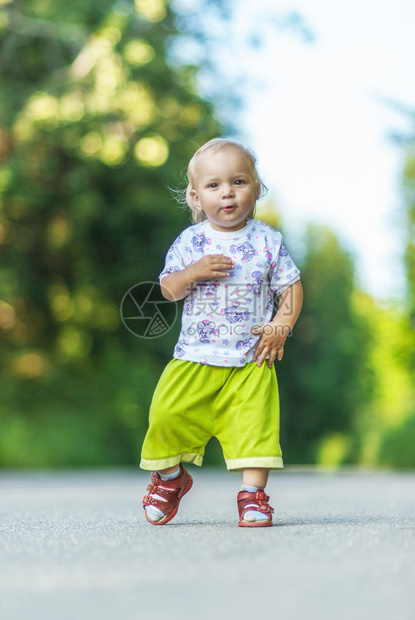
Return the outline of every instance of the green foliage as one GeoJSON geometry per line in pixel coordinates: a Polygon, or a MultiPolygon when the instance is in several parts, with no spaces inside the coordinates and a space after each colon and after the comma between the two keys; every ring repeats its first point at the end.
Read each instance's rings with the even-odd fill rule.
{"type": "Polygon", "coordinates": [[[407,242],[405,254],[408,280],[409,298],[411,312],[415,317],[415,147],[413,144],[408,150],[406,156],[406,160],[403,173],[403,184],[406,201],[406,242],[407,242]]]}
{"type": "Polygon", "coordinates": [[[381,412],[381,416],[378,433],[370,433],[372,439],[367,442],[369,449],[376,452],[376,463],[380,465],[404,468],[415,468],[415,387],[414,383],[415,367],[415,192],[415,147],[414,134],[411,139],[406,142],[407,146],[405,162],[402,175],[406,214],[405,253],[405,262],[407,271],[408,293],[407,306],[405,310],[393,308],[388,312],[384,310],[382,322],[377,322],[377,326],[388,323],[388,329],[379,334],[378,343],[383,342],[382,346],[377,345],[384,355],[374,357],[379,361],[376,375],[378,379],[377,400],[374,411],[381,412]]]}
{"type": "Polygon", "coordinates": [[[395,428],[389,430],[382,439],[379,451],[379,464],[385,467],[397,467],[403,469],[415,468],[415,413],[412,413],[402,424],[395,428]]]}
{"type": "Polygon", "coordinates": [[[168,49],[178,34],[170,4],[161,0],[128,2],[103,1],[56,3],[45,0],[29,3],[13,1],[3,8],[0,30],[1,127],[0,176],[0,362],[2,371],[0,460],[7,465],[54,465],[135,462],[147,419],[149,401],[155,382],[173,347],[173,332],[161,342],[136,339],[121,324],[119,306],[125,292],[137,282],[155,280],[163,265],[166,249],[189,219],[175,204],[167,187],[181,182],[181,175],[196,145],[221,133],[212,106],[196,94],[194,68],[169,66],[168,49]]]}
{"type": "Polygon", "coordinates": [[[366,389],[371,386],[369,401],[361,403],[357,410],[357,416],[354,432],[358,446],[358,458],[360,463],[370,465],[376,464],[383,465],[380,446],[388,435],[403,425],[412,414],[415,406],[415,392],[411,367],[414,348],[414,334],[407,316],[397,305],[380,307],[369,296],[362,293],[354,293],[353,304],[356,312],[366,324],[369,341],[365,363],[366,380],[364,384],[366,389]]]}
{"type": "Polygon", "coordinates": [[[281,428],[283,445],[287,447],[285,457],[286,462],[305,463],[314,462],[317,456],[319,444],[326,436],[350,433],[353,427],[356,409],[365,396],[361,380],[368,341],[366,327],[353,310],[351,299],[355,285],[353,263],[347,252],[341,248],[337,239],[330,231],[316,227],[309,227],[306,234],[304,257],[302,263],[302,279],[304,291],[304,304],[302,313],[292,339],[287,342],[283,362],[276,365],[280,385],[282,412],[281,428]]]}
{"type": "Polygon", "coordinates": [[[15,381],[4,381],[2,397],[2,427],[7,430],[0,435],[1,465],[46,467],[51,466],[80,466],[130,464],[137,462],[140,447],[145,433],[151,394],[161,370],[160,364],[147,355],[145,361],[128,356],[115,342],[105,342],[105,349],[98,360],[87,360],[82,367],[72,368],[62,367],[46,378],[24,382],[24,389],[17,390],[15,381]]]}

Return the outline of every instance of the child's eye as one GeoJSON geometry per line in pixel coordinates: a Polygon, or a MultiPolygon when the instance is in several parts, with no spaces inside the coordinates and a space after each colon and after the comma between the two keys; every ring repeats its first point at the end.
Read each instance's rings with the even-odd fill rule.
{"type": "Polygon", "coordinates": [[[241,185],[246,183],[245,182],[243,179],[239,179],[235,181],[236,186],[237,185],[241,185]]]}
{"type": "Polygon", "coordinates": [[[219,185],[217,183],[213,182],[209,184],[208,187],[211,188],[215,188],[219,185]]]}

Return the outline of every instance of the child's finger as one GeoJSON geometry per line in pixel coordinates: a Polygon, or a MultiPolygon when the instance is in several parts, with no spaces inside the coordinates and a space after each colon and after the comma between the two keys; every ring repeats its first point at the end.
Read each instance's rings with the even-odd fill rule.
{"type": "Polygon", "coordinates": [[[272,364],[267,364],[271,367],[272,365],[276,360],[281,361],[283,357],[284,352],[284,348],[282,347],[278,347],[277,349],[272,351],[270,355],[270,362],[272,359],[272,364]]]}
{"type": "Polygon", "coordinates": [[[231,274],[229,272],[221,271],[215,271],[210,274],[211,278],[220,278],[229,277],[231,274]]]}
{"type": "Polygon", "coordinates": [[[232,269],[234,268],[234,263],[233,263],[230,261],[217,261],[212,265],[214,268],[219,270],[232,269]]]}
{"type": "Polygon", "coordinates": [[[257,361],[257,359],[260,355],[262,351],[263,347],[261,346],[261,342],[259,342],[257,346],[253,355],[253,361],[257,361]]]}
{"type": "Polygon", "coordinates": [[[260,367],[265,360],[268,353],[268,348],[260,343],[260,344],[255,352],[253,359],[253,361],[257,361],[257,365],[260,367]]]}
{"type": "Polygon", "coordinates": [[[234,261],[228,257],[226,257],[222,255],[210,255],[211,259],[215,261],[215,263],[224,264],[229,265],[234,264],[234,261]]]}

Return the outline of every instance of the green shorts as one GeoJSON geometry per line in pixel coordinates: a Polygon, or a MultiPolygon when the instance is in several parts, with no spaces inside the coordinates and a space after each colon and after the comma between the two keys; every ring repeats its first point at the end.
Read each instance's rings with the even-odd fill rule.
{"type": "Polygon", "coordinates": [[[259,368],[255,362],[234,368],[212,366],[177,359],[173,359],[164,370],[154,393],[149,416],[149,428],[143,444],[140,468],[153,471],[168,468],[182,462],[202,464],[206,444],[213,435],[220,441],[228,470],[236,470],[250,467],[283,468],[282,454],[279,442],[279,396],[275,370],[264,363],[259,368]]]}

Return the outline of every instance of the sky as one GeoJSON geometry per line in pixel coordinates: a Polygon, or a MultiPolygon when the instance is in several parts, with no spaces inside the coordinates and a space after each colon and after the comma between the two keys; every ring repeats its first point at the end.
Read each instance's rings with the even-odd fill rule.
{"type": "Polygon", "coordinates": [[[403,196],[400,183],[404,159],[404,150],[390,140],[391,133],[401,132],[409,134],[413,128],[412,118],[392,105],[393,101],[415,113],[415,2],[411,0],[298,0],[291,2],[264,0],[241,0],[236,31],[255,26],[265,36],[262,49],[236,54],[232,60],[254,84],[244,91],[244,107],[239,120],[241,138],[253,148],[258,157],[260,170],[282,217],[283,228],[288,238],[300,238],[308,222],[329,226],[355,258],[358,286],[380,301],[400,300],[405,292],[405,276],[403,264],[405,225],[403,196]],[[280,12],[296,10],[302,15],[314,35],[314,42],[308,43],[292,32],[274,31],[271,35],[266,19],[277,7],[280,12]]]}

